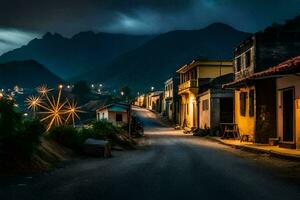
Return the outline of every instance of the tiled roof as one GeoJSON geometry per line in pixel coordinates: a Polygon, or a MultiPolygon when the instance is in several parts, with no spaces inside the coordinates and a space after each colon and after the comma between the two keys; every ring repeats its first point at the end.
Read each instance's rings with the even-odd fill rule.
{"type": "Polygon", "coordinates": [[[263,71],[255,73],[247,77],[234,81],[230,83],[226,84],[223,85],[223,88],[228,88],[233,87],[242,83],[260,78],[265,78],[269,76],[280,75],[286,74],[289,73],[299,73],[300,71],[300,56],[298,56],[283,62],[275,66],[269,68],[263,71]]]}

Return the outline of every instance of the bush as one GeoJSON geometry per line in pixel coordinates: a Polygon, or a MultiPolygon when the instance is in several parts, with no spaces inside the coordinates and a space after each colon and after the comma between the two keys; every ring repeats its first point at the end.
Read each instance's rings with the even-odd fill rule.
{"type": "Polygon", "coordinates": [[[0,100],[0,151],[5,157],[5,159],[27,159],[31,157],[33,153],[36,149],[40,142],[40,137],[45,130],[44,126],[41,122],[37,120],[29,121],[23,121],[21,114],[16,112],[14,108],[14,102],[10,100],[4,98],[0,100]]]}
{"type": "Polygon", "coordinates": [[[36,148],[40,143],[40,139],[42,135],[45,131],[46,130],[45,127],[39,120],[35,119],[30,121],[31,120],[24,121],[23,126],[23,130],[17,136],[17,141],[18,141],[23,153],[25,153],[25,155],[32,155],[36,149],[36,148]]]}
{"type": "Polygon", "coordinates": [[[78,133],[76,129],[70,126],[57,126],[50,130],[49,134],[48,135],[49,138],[66,147],[73,149],[78,149],[80,146],[80,139],[78,133]]]}
{"type": "Polygon", "coordinates": [[[95,135],[98,139],[102,139],[115,140],[117,139],[117,135],[122,132],[121,128],[118,127],[114,125],[106,120],[100,120],[93,123],[93,130],[95,135]]]}
{"type": "Polygon", "coordinates": [[[1,129],[0,136],[0,140],[5,138],[10,137],[13,135],[15,135],[20,128],[22,124],[22,121],[21,114],[17,113],[14,108],[14,103],[13,101],[2,98],[1,100],[0,98],[0,131],[1,129]]]}

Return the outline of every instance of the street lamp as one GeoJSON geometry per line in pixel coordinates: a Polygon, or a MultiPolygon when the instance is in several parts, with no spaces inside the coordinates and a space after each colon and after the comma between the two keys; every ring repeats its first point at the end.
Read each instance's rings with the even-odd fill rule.
{"type": "Polygon", "coordinates": [[[122,90],[121,92],[121,96],[124,96],[124,92],[122,90]]]}

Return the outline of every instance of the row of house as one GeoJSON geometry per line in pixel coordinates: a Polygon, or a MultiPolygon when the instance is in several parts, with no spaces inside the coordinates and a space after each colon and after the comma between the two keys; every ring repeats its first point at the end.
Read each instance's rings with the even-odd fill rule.
{"type": "Polygon", "coordinates": [[[257,143],[267,143],[271,140],[277,139],[280,147],[295,148],[300,148],[300,55],[300,33],[296,32],[263,32],[255,34],[247,40],[241,42],[233,51],[233,60],[212,60],[198,59],[179,67],[177,71],[177,75],[167,80],[165,83],[164,91],[158,91],[139,97],[140,106],[145,106],[149,109],[161,113],[175,123],[183,128],[196,129],[208,129],[212,131],[220,129],[220,124],[230,124],[235,125],[238,133],[241,137],[246,136],[247,140],[257,143]]]}

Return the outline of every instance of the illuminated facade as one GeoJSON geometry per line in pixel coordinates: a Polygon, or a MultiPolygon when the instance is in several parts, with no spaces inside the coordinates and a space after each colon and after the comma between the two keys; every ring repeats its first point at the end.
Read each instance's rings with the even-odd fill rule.
{"type": "Polygon", "coordinates": [[[235,88],[234,97],[235,106],[234,120],[236,124],[238,124],[240,135],[248,135],[251,141],[258,143],[268,143],[270,138],[277,138],[276,115],[276,81],[275,77],[265,78],[255,78],[256,74],[267,69],[267,68],[283,61],[285,58],[297,55],[300,44],[300,35],[296,33],[258,33],[243,42],[234,50],[234,64],[235,80],[231,83],[223,85],[226,88],[235,88]]]}
{"type": "MultiPolygon", "coordinates": [[[[263,80],[268,81],[276,78],[276,123],[277,133],[278,134],[274,133],[279,142],[279,147],[296,148],[300,148],[300,58],[299,56],[289,60],[288,60],[275,66],[261,72],[255,73],[247,78],[252,81],[263,80]]],[[[262,97],[268,99],[267,94],[262,97]]]]}
{"type": "Polygon", "coordinates": [[[184,65],[180,69],[176,70],[180,77],[180,83],[178,87],[178,93],[181,99],[180,112],[180,125],[183,127],[193,128],[194,127],[199,127],[199,103],[197,99],[197,96],[199,92],[199,87],[202,83],[223,75],[228,74],[233,72],[232,61],[203,60],[194,60],[192,63],[184,65]]]}

